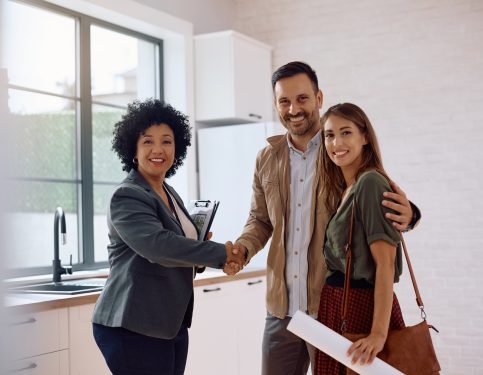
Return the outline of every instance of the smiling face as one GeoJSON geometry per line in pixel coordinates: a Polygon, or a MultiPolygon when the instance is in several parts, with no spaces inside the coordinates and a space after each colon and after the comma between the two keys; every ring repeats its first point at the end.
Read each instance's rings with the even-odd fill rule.
{"type": "Polygon", "coordinates": [[[164,181],[166,173],[173,165],[175,153],[175,144],[173,130],[167,125],[162,123],[147,128],[139,137],[136,147],[136,157],[138,161],[138,171],[147,181],[152,186],[157,186],[164,181]]]}
{"type": "Polygon", "coordinates": [[[309,141],[317,132],[320,129],[319,124],[320,119],[319,110],[322,105],[322,92],[314,88],[313,84],[306,74],[302,73],[289,77],[283,78],[276,82],[274,89],[275,103],[282,125],[287,129],[293,140],[299,139],[309,141]]]}
{"type": "Polygon", "coordinates": [[[330,115],[324,125],[324,142],[327,154],[334,163],[341,168],[343,172],[349,170],[356,173],[361,165],[364,145],[368,144],[366,136],[357,125],[351,121],[339,116],[330,115]]]}

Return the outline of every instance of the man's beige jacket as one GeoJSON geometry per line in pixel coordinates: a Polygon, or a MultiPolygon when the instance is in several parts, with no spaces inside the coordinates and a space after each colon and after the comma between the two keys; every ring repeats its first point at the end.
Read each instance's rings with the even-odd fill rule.
{"type": "MultiPolygon", "coordinates": [[[[288,297],[285,279],[285,244],[287,237],[287,229],[290,206],[290,170],[289,151],[286,134],[271,137],[267,139],[269,145],[260,151],[257,157],[253,183],[253,192],[249,217],[243,231],[238,241],[248,249],[248,261],[259,251],[264,247],[268,240],[272,237],[267,259],[267,292],[266,299],[267,309],[269,313],[281,319],[286,317],[288,309],[288,297]]],[[[321,179],[321,158],[322,146],[320,148],[313,188],[311,211],[306,213],[310,216],[310,226],[309,231],[311,238],[308,250],[308,269],[307,282],[308,314],[317,314],[321,290],[325,280],[326,268],[323,252],[323,244],[326,225],[329,218],[324,203],[323,181],[321,179]]]]}

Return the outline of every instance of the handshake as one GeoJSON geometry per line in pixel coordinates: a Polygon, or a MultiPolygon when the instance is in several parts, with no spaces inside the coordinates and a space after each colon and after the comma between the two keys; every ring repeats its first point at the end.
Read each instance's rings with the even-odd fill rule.
{"type": "Polygon", "coordinates": [[[234,275],[242,270],[247,258],[248,253],[246,248],[242,245],[238,243],[233,244],[231,241],[225,242],[227,257],[226,262],[224,266],[223,271],[228,275],[234,275]]]}

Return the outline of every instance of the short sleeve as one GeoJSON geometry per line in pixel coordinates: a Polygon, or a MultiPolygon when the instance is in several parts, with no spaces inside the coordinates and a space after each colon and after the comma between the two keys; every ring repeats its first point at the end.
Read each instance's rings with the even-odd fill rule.
{"type": "Polygon", "coordinates": [[[369,171],[360,176],[354,188],[354,194],[356,202],[357,212],[357,216],[362,225],[368,245],[378,240],[383,240],[393,245],[397,245],[400,240],[400,234],[392,225],[391,221],[385,217],[385,213],[394,211],[387,208],[382,205],[383,193],[387,191],[391,191],[390,185],[383,175],[375,171],[369,171]]]}

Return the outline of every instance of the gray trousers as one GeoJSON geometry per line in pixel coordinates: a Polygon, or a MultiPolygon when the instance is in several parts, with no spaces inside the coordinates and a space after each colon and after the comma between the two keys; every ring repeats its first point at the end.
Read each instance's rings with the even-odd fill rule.
{"type": "Polygon", "coordinates": [[[303,340],[286,329],[286,328],[292,317],[287,317],[284,319],[279,319],[267,313],[262,348],[262,375],[306,375],[310,364],[313,372],[315,357],[315,348],[303,340]]]}

